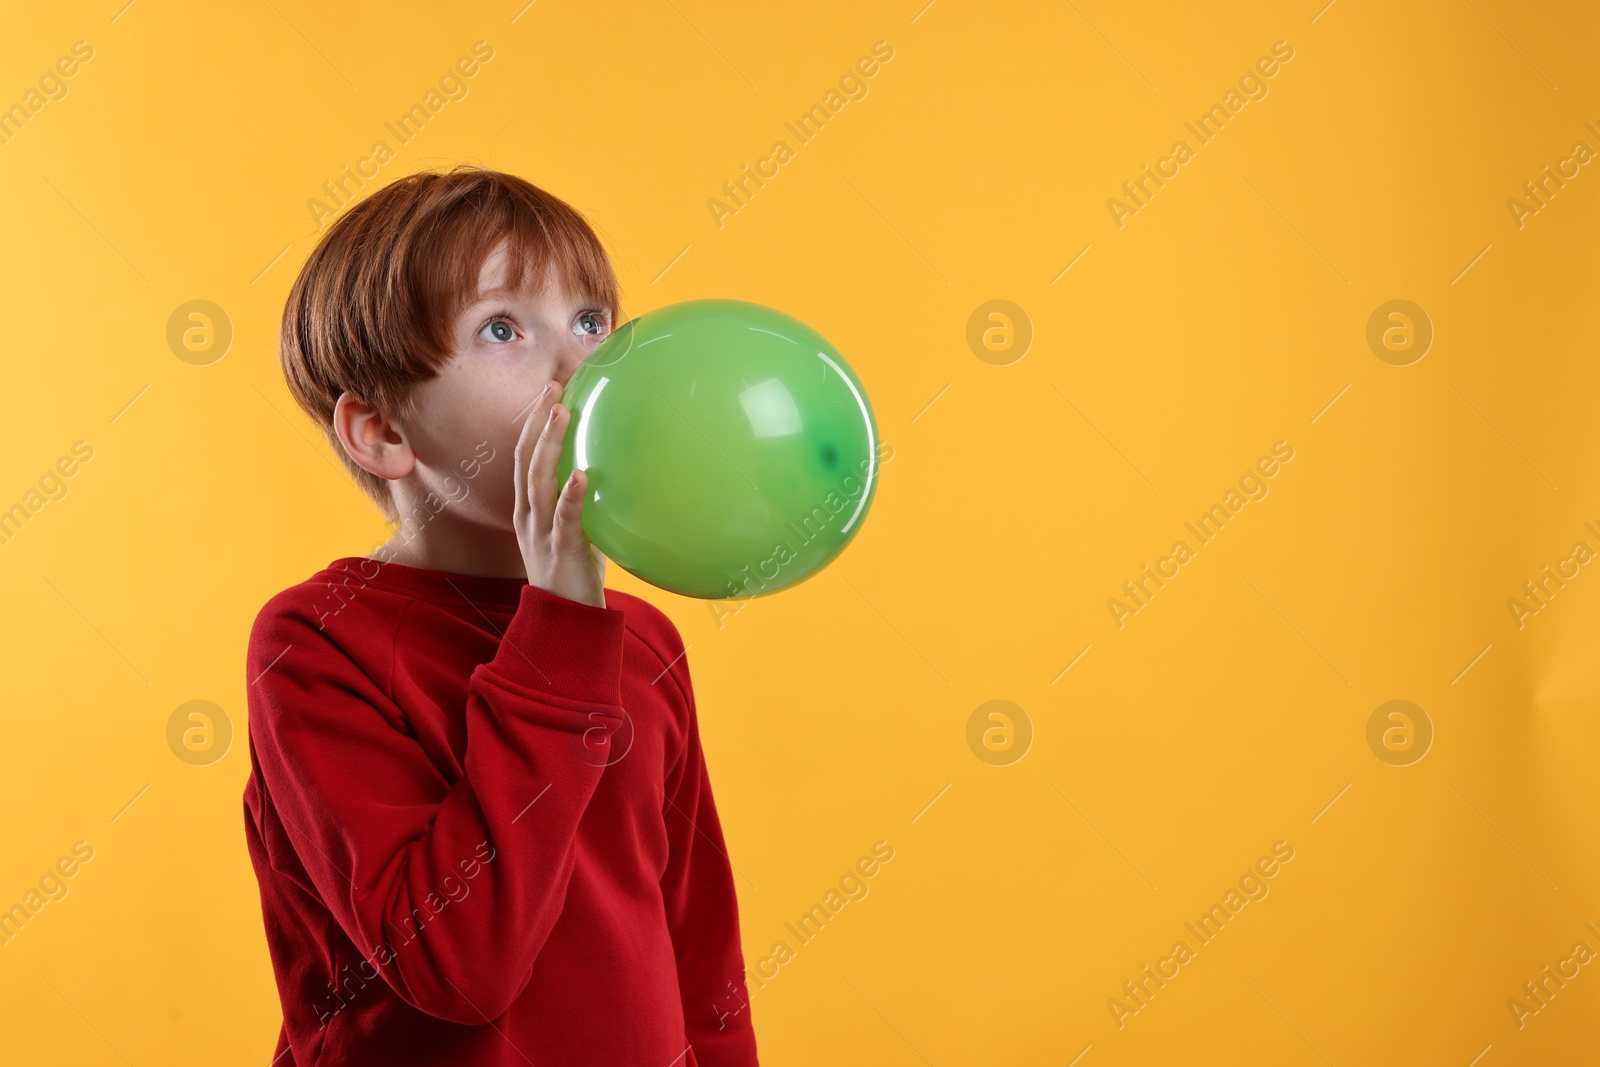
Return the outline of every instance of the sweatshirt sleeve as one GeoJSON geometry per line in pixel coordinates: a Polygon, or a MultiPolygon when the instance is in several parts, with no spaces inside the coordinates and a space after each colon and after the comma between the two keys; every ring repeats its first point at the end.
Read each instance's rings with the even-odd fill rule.
{"type": "Polygon", "coordinates": [[[527,585],[494,657],[473,670],[466,689],[464,773],[448,783],[380,686],[303,610],[264,611],[250,637],[249,728],[264,785],[294,856],[272,856],[273,866],[310,881],[308,887],[400,998],[423,1012],[461,1024],[482,1024],[503,1014],[527,985],[537,956],[558,918],[574,866],[577,826],[605,769],[614,728],[620,723],[624,612],[572,601],[527,585]]]}
{"type": "Polygon", "coordinates": [[[676,960],[686,1033],[700,1067],[755,1067],[758,1059],[746,985],[733,872],[718,818],[702,748],[688,662],[679,640],[674,650],[680,653],[669,670],[687,706],[687,726],[681,753],[668,770],[663,791],[663,815],[669,838],[669,858],[661,884],[676,960]]]}

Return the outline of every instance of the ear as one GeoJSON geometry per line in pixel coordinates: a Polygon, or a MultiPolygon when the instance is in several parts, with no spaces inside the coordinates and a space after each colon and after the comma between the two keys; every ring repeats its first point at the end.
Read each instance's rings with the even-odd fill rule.
{"type": "Polygon", "coordinates": [[[334,431],[349,456],[363,469],[387,480],[398,480],[407,476],[416,466],[416,457],[402,430],[373,405],[346,392],[337,399],[332,419],[334,431]]]}

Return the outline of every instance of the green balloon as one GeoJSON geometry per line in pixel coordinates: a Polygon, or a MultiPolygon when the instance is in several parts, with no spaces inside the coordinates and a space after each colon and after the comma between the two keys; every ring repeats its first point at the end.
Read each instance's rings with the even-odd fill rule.
{"type": "Polygon", "coordinates": [[[676,302],[621,325],[575,370],[560,400],[572,413],[558,468],[560,486],[575,467],[587,471],[589,484],[583,507],[583,528],[590,541],[614,563],[650,584],[682,595],[705,599],[747,598],[776,592],[812,576],[840,553],[860,529],[875,493],[879,473],[878,436],[870,404],[856,374],[830,343],[795,318],[758,304],[720,299],[676,302]]]}

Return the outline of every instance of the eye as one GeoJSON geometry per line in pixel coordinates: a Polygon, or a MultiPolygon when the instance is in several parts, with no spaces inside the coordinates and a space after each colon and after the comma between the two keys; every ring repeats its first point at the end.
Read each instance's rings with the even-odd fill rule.
{"type": "Polygon", "coordinates": [[[516,339],[516,332],[509,319],[498,317],[485,325],[478,335],[478,339],[494,343],[506,343],[516,339]]]}
{"type": "Polygon", "coordinates": [[[606,310],[590,310],[580,313],[574,325],[574,334],[596,336],[608,331],[610,315],[606,310]]]}

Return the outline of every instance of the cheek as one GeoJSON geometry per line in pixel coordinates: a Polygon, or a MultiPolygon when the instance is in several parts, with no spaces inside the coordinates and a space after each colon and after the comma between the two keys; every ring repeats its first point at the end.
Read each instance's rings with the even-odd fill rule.
{"type": "Polygon", "coordinates": [[[436,394],[433,405],[426,414],[436,441],[452,450],[451,465],[457,460],[473,456],[481,441],[488,441],[499,453],[503,448],[508,454],[514,446],[536,398],[537,388],[531,386],[527,376],[501,373],[471,376],[461,375],[436,394]]]}
{"type": "MultiPolygon", "coordinates": [[[[515,497],[515,448],[545,380],[533,364],[495,366],[487,361],[461,361],[442,378],[428,383],[435,386],[423,416],[429,427],[436,475],[448,474],[467,487],[467,496],[455,507],[481,521],[501,525],[510,525],[515,497]]],[[[529,427],[535,441],[543,426],[529,427]]]]}
{"type": "MultiPolygon", "coordinates": [[[[464,455],[478,459],[477,476],[469,482],[474,513],[488,519],[503,518],[506,523],[510,523],[515,499],[516,449],[535,397],[531,394],[519,404],[515,395],[502,394],[484,408],[479,419],[473,423],[464,455]]],[[[530,461],[533,447],[543,426],[530,427],[529,451],[522,459],[525,465],[530,461]]]]}
{"type": "Polygon", "coordinates": [[[499,410],[482,413],[450,447],[447,464],[441,464],[436,473],[451,477],[458,484],[456,510],[486,524],[510,524],[515,497],[515,452],[521,424],[512,425],[510,420],[517,413],[514,407],[508,414],[499,410]]]}

